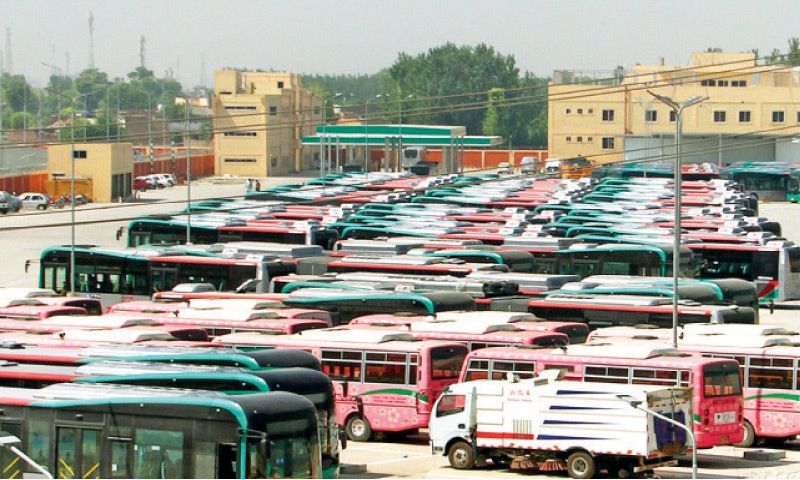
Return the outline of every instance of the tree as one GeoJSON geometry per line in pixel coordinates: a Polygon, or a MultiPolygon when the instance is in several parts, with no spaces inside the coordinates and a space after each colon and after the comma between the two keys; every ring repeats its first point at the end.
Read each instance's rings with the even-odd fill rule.
{"type": "Polygon", "coordinates": [[[793,37],[788,40],[789,46],[788,54],[785,56],[784,63],[791,66],[796,66],[800,65],[800,39],[797,37],[793,37]]]}
{"type": "Polygon", "coordinates": [[[486,114],[483,120],[482,130],[484,135],[499,136],[503,134],[504,127],[507,123],[508,109],[502,108],[502,104],[505,99],[505,93],[504,89],[498,88],[494,88],[489,91],[488,97],[489,97],[486,114]]]}
{"type": "Polygon", "coordinates": [[[16,112],[21,112],[32,109],[28,105],[34,104],[35,98],[32,87],[27,82],[23,75],[11,75],[3,73],[2,81],[3,99],[6,104],[4,108],[8,108],[16,112]]]}
{"type": "Polygon", "coordinates": [[[81,72],[75,81],[75,88],[79,95],[86,95],[81,98],[81,109],[92,113],[99,105],[106,95],[106,89],[109,84],[107,74],[96,69],[86,69],[81,72]]]}
{"type": "MultiPolygon", "coordinates": [[[[469,134],[481,134],[488,101],[488,91],[493,88],[512,89],[517,87],[519,74],[513,56],[503,56],[483,43],[474,47],[464,46],[458,47],[451,42],[414,57],[401,52],[388,72],[401,99],[413,94],[418,104],[425,98],[424,107],[415,115],[420,123],[455,125],[465,125],[469,134]]],[[[506,108],[498,103],[498,108],[506,108]]]]}

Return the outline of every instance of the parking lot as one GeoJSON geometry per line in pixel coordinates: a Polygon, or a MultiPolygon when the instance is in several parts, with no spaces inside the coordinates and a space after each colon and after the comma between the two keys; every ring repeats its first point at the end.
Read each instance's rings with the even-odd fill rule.
{"type": "MultiPolygon", "coordinates": [[[[191,191],[184,185],[145,191],[132,203],[79,205],[75,212],[75,240],[77,244],[99,244],[109,246],[124,246],[123,238],[116,238],[120,228],[125,228],[130,220],[140,215],[176,212],[186,207],[186,201],[205,198],[240,197],[245,193],[244,179],[218,178],[192,182],[191,191]]],[[[463,471],[451,469],[445,457],[431,455],[424,429],[420,434],[396,439],[365,443],[349,442],[343,453],[343,478],[511,478],[530,477],[530,473],[511,472],[504,469],[482,469],[463,471]]],[[[36,260],[44,248],[58,244],[69,244],[71,239],[71,208],[60,210],[45,210],[25,209],[18,213],[0,216],[0,248],[4,253],[5,262],[0,271],[0,285],[34,287],[38,281],[36,260]],[[24,267],[30,261],[27,273],[24,267]]],[[[800,478],[800,441],[787,444],[785,459],[764,461],[743,459],[748,450],[731,447],[717,448],[698,452],[699,478],[800,478]]],[[[786,238],[796,241],[800,240],[800,223],[796,220],[800,205],[785,203],[761,204],[761,215],[781,222],[786,238]]],[[[762,323],[798,327],[800,311],[776,310],[772,313],[762,310],[762,323]]],[[[679,466],[657,470],[657,475],[662,478],[691,478],[691,457],[681,457],[679,466]]],[[[301,183],[306,177],[282,177],[261,180],[263,188],[288,183],[301,183]]],[[[563,471],[533,474],[536,478],[567,478],[563,471]]]]}

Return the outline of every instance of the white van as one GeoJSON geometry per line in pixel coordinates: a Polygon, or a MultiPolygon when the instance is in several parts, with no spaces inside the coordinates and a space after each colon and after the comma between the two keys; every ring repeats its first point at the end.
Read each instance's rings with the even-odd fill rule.
{"type": "Polygon", "coordinates": [[[545,163],[545,174],[549,177],[561,177],[561,159],[548,159],[545,163]]]}
{"type": "Polygon", "coordinates": [[[537,173],[538,169],[539,160],[537,157],[527,156],[521,158],[520,165],[522,174],[533,174],[537,173]]]}

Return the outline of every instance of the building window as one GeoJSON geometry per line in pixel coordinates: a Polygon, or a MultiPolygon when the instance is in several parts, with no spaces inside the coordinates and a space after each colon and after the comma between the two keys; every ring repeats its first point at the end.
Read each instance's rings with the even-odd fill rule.
{"type": "Polygon", "coordinates": [[[613,150],[614,148],[614,137],[603,137],[602,140],[602,149],[607,150],[613,150]]]}
{"type": "Polygon", "coordinates": [[[746,80],[734,80],[732,81],[731,82],[731,86],[736,87],[745,87],[747,83],[746,80]]]}
{"type": "Polygon", "coordinates": [[[614,110],[612,109],[606,109],[602,110],[602,121],[607,122],[613,122],[614,120],[614,110]]]}
{"type": "Polygon", "coordinates": [[[716,123],[725,123],[726,121],[726,111],[714,111],[713,114],[713,121],[716,123]]]}
{"type": "Polygon", "coordinates": [[[256,106],[252,105],[228,105],[224,107],[227,110],[249,110],[253,111],[257,109],[256,106]]]}
{"type": "Polygon", "coordinates": [[[593,137],[587,137],[587,142],[591,142],[590,143],[593,141],[593,137]]]}
{"type": "Polygon", "coordinates": [[[581,142],[583,141],[583,137],[582,136],[578,136],[576,139],[577,142],[581,142]]]}
{"type": "Polygon", "coordinates": [[[781,110],[777,111],[773,111],[772,114],[772,123],[784,123],[785,121],[785,112],[781,110]]]}
{"type": "Polygon", "coordinates": [[[583,114],[583,110],[584,109],[581,108],[577,109],[577,114],[583,114]]]}
{"type": "Polygon", "coordinates": [[[797,114],[797,123],[800,124],[800,111],[798,111],[797,114]]]}
{"type": "Polygon", "coordinates": [[[588,110],[587,108],[587,114],[592,115],[593,115],[594,111],[593,112],[593,108],[589,108],[588,110]]]}
{"type": "Polygon", "coordinates": [[[566,138],[566,142],[570,142],[572,141],[572,137],[571,136],[567,136],[566,138]]]}
{"type": "Polygon", "coordinates": [[[224,161],[226,163],[256,163],[256,159],[254,158],[225,158],[224,161]]]}
{"type": "Polygon", "coordinates": [[[566,109],[566,114],[571,114],[572,112],[573,111],[569,108],[566,109]]]}
{"type": "Polygon", "coordinates": [[[717,84],[721,87],[728,87],[729,85],[729,81],[727,80],[719,80],[717,84]]]}
{"type": "Polygon", "coordinates": [[[751,111],[739,111],[739,122],[742,123],[751,123],[751,111]]]}
{"type": "Polygon", "coordinates": [[[229,137],[256,137],[258,133],[254,132],[247,132],[237,131],[235,132],[226,132],[225,131],[224,136],[229,137]]]}
{"type": "Polygon", "coordinates": [[[269,109],[269,115],[273,116],[277,114],[277,107],[275,106],[270,106],[269,109]]]}
{"type": "Polygon", "coordinates": [[[645,122],[654,123],[657,121],[657,111],[655,110],[646,110],[645,113],[645,122]]]}
{"type": "Polygon", "coordinates": [[[701,80],[701,86],[714,86],[716,85],[716,81],[714,79],[710,79],[708,80],[701,80]]]}
{"type": "Polygon", "coordinates": [[[670,110],[669,115],[669,121],[674,123],[677,119],[677,115],[675,111],[674,110],[670,110]]]}
{"type": "Polygon", "coordinates": [[[73,159],[87,159],[87,151],[85,150],[74,150],[73,153],[73,159]]]}
{"type": "Polygon", "coordinates": [[[278,81],[277,84],[277,88],[281,89],[284,88],[284,82],[282,81],[278,81]]]}

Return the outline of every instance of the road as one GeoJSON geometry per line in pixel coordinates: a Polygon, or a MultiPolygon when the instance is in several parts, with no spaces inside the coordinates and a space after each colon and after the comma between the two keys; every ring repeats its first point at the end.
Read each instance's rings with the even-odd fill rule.
{"type": "MultiPolygon", "coordinates": [[[[459,478],[520,478],[521,473],[498,469],[459,471],[450,468],[445,457],[431,455],[424,432],[398,440],[363,443],[349,442],[343,453],[343,478],[423,478],[436,479],[459,478]]],[[[71,243],[71,211],[67,209],[40,212],[32,210],[0,217],[0,250],[6,263],[0,271],[0,286],[15,287],[35,287],[38,282],[36,262],[42,250],[54,245],[71,243]],[[25,261],[33,261],[31,267],[25,272],[25,261]]],[[[186,208],[187,186],[179,186],[142,193],[137,203],[121,204],[92,204],[77,207],[75,211],[75,244],[97,244],[107,246],[124,246],[124,237],[117,239],[117,231],[135,217],[147,214],[166,214],[186,208]]],[[[743,460],[743,454],[749,450],[730,447],[716,448],[698,453],[699,478],[800,478],[800,443],[793,442],[787,445],[786,459],[778,461],[743,460]]],[[[192,200],[225,197],[242,197],[245,192],[244,179],[207,179],[192,182],[192,200]]],[[[760,214],[781,223],[785,238],[800,241],[800,223],[796,219],[800,210],[800,205],[785,203],[760,204],[760,214]]],[[[798,327],[796,311],[777,311],[773,313],[762,311],[762,323],[798,327]]],[[[691,478],[691,457],[683,457],[679,466],[658,470],[657,475],[662,478],[691,478]]],[[[291,183],[302,183],[306,177],[281,177],[261,180],[262,188],[291,183]]],[[[563,471],[547,474],[535,474],[537,478],[567,478],[563,471]]]]}

